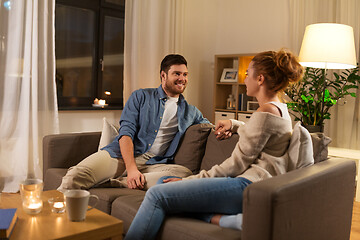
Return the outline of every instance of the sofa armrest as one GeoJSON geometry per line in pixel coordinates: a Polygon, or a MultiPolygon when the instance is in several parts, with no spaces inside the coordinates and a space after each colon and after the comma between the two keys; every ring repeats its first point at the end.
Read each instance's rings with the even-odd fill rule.
{"type": "Polygon", "coordinates": [[[244,192],[243,215],[243,223],[242,240],[270,240],[305,239],[309,240],[316,239],[349,239],[350,234],[355,183],[356,168],[354,160],[340,158],[332,159],[301,169],[296,170],[270,179],[254,183],[248,186],[244,192]]]}
{"type": "Polygon", "coordinates": [[[44,177],[46,172],[48,168],[68,168],[75,165],[88,156],[97,151],[101,135],[101,132],[88,132],[86,133],[76,133],[62,134],[48,135],[43,138],[43,171],[44,177]]]}

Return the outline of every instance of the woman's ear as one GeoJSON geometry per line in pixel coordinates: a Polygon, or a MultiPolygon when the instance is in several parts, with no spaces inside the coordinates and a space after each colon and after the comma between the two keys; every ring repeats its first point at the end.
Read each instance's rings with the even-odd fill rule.
{"type": "Polygon", "coordinates": [[[258,85],[261,86],[264,82],[265,79],[263,75],[261,73],[258,77],[258,81],[257,79],[258,83],[258,85]]]}

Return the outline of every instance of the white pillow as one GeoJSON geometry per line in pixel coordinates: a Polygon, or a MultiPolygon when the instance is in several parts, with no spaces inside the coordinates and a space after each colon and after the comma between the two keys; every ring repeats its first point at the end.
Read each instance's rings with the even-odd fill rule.
{"type": "Polygon", "coordinates": [[[292,136],[291,138],[289,147],[288,152],[290,158],[288,170],[290,171],[296,169],[305,167],[314,164],[313,149],[312,141],[311,136],[307,129],[306,130],[303,126],[302,127],[300,122],[297,122],[294,127],[292,136]]]}
{"type": "Polygon", "coordinates": [[[99,144],[98,149],[99,150],[104,147],[111,143],[115,138],[118,134],[119,127],[109,123],[105,117],[103,119],[103,127],[99,144]]]}

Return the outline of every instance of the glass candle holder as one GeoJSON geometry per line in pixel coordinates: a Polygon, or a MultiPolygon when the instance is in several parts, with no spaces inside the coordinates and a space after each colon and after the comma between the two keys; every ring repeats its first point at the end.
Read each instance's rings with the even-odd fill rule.
{"type": "Polygon", "coordinates": [[[65,211],[65,201],[64,197],[56,197],[48,199],[48,202],[51,208],[51,211],[54,213],[64,213],[65,211]]]}
{"type": "Polygon", "coordinates": [[[40,213],[42,209],[43,205],[43,203],[41,197],[43,189],[43,184],[42,180],[38,179],[27,179],[21,183],[20,186],[20,191],[22,202],[23,208],[26,213],[32,215],[40,213]]]}

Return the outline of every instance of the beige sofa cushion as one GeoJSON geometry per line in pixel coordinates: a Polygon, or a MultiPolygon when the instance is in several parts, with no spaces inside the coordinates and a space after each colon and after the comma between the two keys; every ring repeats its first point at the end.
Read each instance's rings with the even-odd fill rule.
{"type": "Polygon", "coordinates": [[[98,150],[106,146],[112,142],[118,134],[119,127],[112,124],[108,122],[106,118],[104,116],[103,121],[103,126],[101,134],[100,142],[99,143],[98,150]]]}
{"type": "Polygon", "coordinates": [[[328,146],[331,142],[332,141],[330,137],[325,136],[324,133],[313,133],[309,134],[311,135],[313,146],[314,158],[314,162],[317,163],[326,160],[328,157],[328,146]]]}
{"type": "Polygon", "coordinates": [[[297,169],[305,167],[314,164],[313,150],[313,146],[310,134],[307,129],[302,126],[300,122],[297,122],[294,127],[288,150],[289,157],[290,159],[288,167],[288,171],[297,169]]]}

